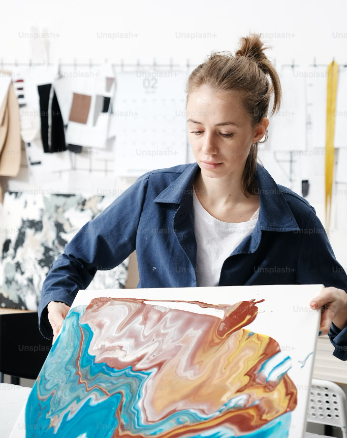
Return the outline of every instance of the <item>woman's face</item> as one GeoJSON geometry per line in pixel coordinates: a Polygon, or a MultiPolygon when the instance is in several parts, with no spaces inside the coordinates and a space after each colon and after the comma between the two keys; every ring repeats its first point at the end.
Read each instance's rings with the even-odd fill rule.
{"type": "Polygon", "coordinates": [[[261,123],[252,128],[251,119],[242,107],[240,97],[237,91],[216,91],[208,85],[203,85],[190,94],[186,109],[189,141],[195,158],[203,173],[210,177],[222,177],[238,169],[242,172],[252,143],[262,139],[268,125],[268,118],[263,118],[261,123]]]}

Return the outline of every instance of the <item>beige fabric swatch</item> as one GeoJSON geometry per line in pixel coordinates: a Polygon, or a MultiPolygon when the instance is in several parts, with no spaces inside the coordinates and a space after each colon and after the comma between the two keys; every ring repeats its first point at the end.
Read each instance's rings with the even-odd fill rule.
{"type": "MultiPolygon", "coordinates": [[[[8,131],[9,121],[9,113],[7,105],[8,98],[8,94],[3,102],[4,111],[3,113],[2,122],[0,119],[0,155],[5,143],[8,131]]],[[[1,114],[2,109],[1,107],[0,112],[1,114]]]]}
{"type": "Polygon", "coordinates": [[[19,107],[17,97],[15,93],[13,83],[11,82],[8,93],[7,101],[8,119],[9,117],[8,130],[4,146],[3,146],[0,157],[0,176],[17,176],[19,172],[21,159],[21,143],[20,124],[19,107]]]}

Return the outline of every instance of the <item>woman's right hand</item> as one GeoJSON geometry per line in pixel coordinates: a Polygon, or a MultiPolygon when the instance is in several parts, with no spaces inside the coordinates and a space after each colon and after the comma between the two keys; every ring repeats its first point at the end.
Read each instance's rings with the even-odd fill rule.
{"type": "Polygon", "coordinates": [[[48,311],[48,318],[53,330],[53,338],[52,345],[53,345],[56,339],[63,322],[67,315],[70,309],[70,307],[64,303],[60,302],[50,301],[47,307],[48,311]]]}

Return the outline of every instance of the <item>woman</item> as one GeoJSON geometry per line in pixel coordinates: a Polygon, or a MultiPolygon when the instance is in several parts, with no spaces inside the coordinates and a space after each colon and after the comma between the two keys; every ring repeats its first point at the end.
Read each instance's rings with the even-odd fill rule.
{"type": "Polygon", "coordinates": [[[187,119],[189,139],[197,163],[149,171],[143,175],[96,218],[84,225],[53,264],[43,286],[39,312],[39,327],[43,335],[54,340],[78,290],[87,288],[98,269],[111,269],[118,265],[136,249],[140,276],[138,287],[178,287],[283,284],[323,284],[327,286],[309,303],[312,309],[322,309],[320,334],[328,334],[335,348],[334,355],[342,360],[347,360],[347,276],[341,265],[337,262],[323,227],[312,206],[303,198],[287,188],[276,184],[264,167],[257,163],[257,145],[263,137],[267,138],[269,99],[274,92],[273,113],[279,110],[281,98],[281,85],[275,69],[265,55],[263,45],[257,33],[241,39],[241,46],[234,56],[214,53],[190,75],[187,85],[187,119]]]}

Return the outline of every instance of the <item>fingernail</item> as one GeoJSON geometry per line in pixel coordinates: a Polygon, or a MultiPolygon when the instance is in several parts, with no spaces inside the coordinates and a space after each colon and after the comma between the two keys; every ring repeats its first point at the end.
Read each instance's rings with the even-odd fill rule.
{"type": "Polygon", "coordinates": [[[320,330],[318,335],[319,337],[322,333],[322,330],[321,332],[320,330]]]}
{"type": "Polygon", "coordinates": [[[318,306],[317,302],[314,301],[310,304],[313,309],[316,309],[318,306]]]}

